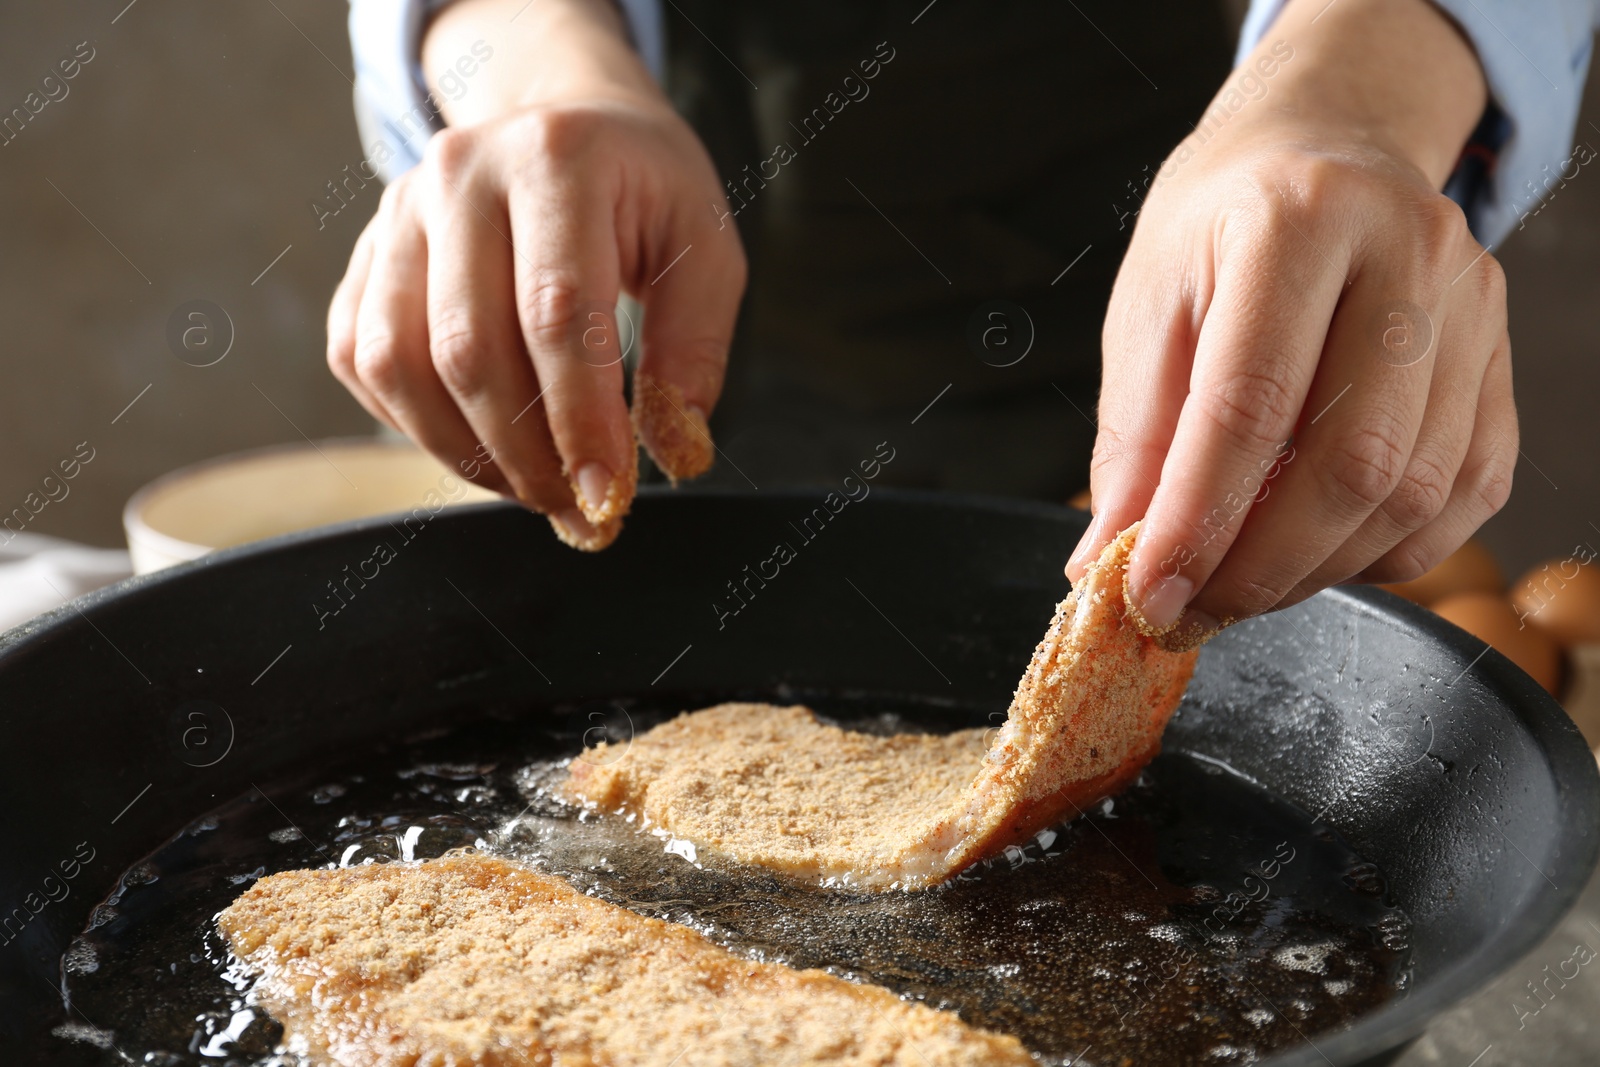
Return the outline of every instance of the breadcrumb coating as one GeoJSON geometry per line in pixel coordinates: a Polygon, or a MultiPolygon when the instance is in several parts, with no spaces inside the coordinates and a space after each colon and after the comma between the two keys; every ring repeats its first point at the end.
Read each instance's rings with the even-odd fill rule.
{"type": "Polygon", "coordinates": [[[636,434],[652,459],[674,484],[700,476],[710,469],[714,460],[714,445],[705,415],[688,403],[682,390],[674,383],[661,381],[642,371],[636,371],[634,378],[632,418],[636,434]]]}
{"type": "Polygon", "coordinates": [[[586,534],[570,528],[556,516],[552,515],[547,517],[558,539],[570,547],[587,552],[598,552],[609,546],[620,534],[623,524],[622,519],[618,517],[586,534]]]}
{"type": "Polygon", "coordinates": [[[832,975],[739,958],[688,928],[643,916],[579,893],[564,881],[478,854],[458,853],[427,862],[285,872],[262,878],[219,915],[218,922],[237,956],[258,976],[253,995],[285,1028],[285,1044],[346,1067],[658,1067],[674,1063],[710,1067],[833,1065],[840,1067],[1021,1067],[1035,1062],[1015,1038],[968,1027],[959,1018],[832,975]]]}

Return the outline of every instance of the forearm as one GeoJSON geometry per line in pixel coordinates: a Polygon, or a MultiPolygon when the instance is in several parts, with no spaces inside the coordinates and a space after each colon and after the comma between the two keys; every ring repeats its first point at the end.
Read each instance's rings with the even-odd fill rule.
{"type": "Polygon", "coordinates": [[[613,97],[664,97],[630,43],[622,16],[613,0],[459,0],[442,10],[425,32],[422,56],[423,71],[447,122],[455,126],[472,125],[524,108],[552,102],[613,97]],[[440,90],[439,78],[483,40],[492,44],[494,55],[455,99],[440,90]]]}
{"type": "Polygon", "coordinates": [[[1365,141],[1378,150],[1412,162],[1437,189],[1445,183],[1487,102],[1487,86],[1478,58],[1455,24],[1428,0],[1292,0],[1224,88],[1219,99],[1254,74],[1260,80],[1261,61],[1274,73],[1263,81],[1267,91],[1241,111],[1260,108],[1260,115],[1302,126],[1310,139],[1325,129],[1340,142],[1365,141]],[[1293,58],[1282,60],[1286,49],[1293,58]]]}

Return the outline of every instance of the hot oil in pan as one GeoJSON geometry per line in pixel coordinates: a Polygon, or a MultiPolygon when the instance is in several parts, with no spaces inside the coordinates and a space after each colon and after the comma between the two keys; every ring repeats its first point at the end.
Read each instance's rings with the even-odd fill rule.
{"type": "MultiPolygon", "coordinates": [[[[822,890],[728,866],[613,817],[580,816],[543,792],[597,713],[579,708],[564,716],[573,732],[532,732],[525,723],[488,722],[429,740],[396,745],[335,773],[273,790],[270,802],[254,791],[206,814],[124,877],[62,962],[77,1021],[63,1036],[98,1039],[111,1061],[170,1065],[230,1062],[292,1067],[298,1059],[274,1051],[281,1029],[254,1009],[211,918],[257,877],[290,868],[427,858],[473,844],[509,856],[635,911],[691,926],[738,953],[876,983],[1020,1039],[1047,1062],[1097,1065],[1247,1062],[1348,1023],[1402,990],[1409,956],[1408,919],[1388,903],[1382,875],[1329,831],[1222,768],[1183,754],[1163,754],[1132,789],[1087,817],[1056,828],[947,886],[916,894],[856,894],[822,890]]],[[[848,708],[829,706],[843,725],[880,731],[936,724],[927,714],[851,719],[848,708]]],[[[642,731],[652,720],[635,711],[631,722],[642,731]]]]}

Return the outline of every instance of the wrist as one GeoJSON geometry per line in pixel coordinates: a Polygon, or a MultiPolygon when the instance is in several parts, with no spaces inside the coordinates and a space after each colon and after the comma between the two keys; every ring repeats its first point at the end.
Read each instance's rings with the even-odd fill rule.
{"type": "Polygon", "coordinates": [[[1474,50],[1455,23],[1428,0],[1293,0],[1224,87],[1208,115],[1235,93],[1247,92],[1248,104],[1237,111],[1255,110],[1258,118],[1239,124],[1246,127],[1261,121],[1303,129],[1312,141],[1362,145],[1412,164],[1436,190],[1442,188],[1488,101],[1486,81],[1474,50]]]}
{"type": "Polygon", "coordinates": [[[567,101],[610,99],[667,103],[664,95],[635,51],[615,0],[458,0],[441,11],[425,30],[422,51],[422,70],[448,124],[455,126],[472,125],[535,106],[567,101]],[[463,90],[446,93],[447,74],[462,57],[484,49],[486,41],[493,45],[494,61],[482,64],[482,73],[463,90]]]}

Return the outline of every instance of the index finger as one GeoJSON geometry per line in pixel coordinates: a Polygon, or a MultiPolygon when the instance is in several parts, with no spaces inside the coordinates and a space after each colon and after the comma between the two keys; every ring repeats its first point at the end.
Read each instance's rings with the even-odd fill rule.
{"type": "Polygon", "coordinates": [[[1171,627],[1231,546],[1294,430],[1316,371],[1333,312],[1345,288],[1349,257],[1345,248],[1322,248],[1276,204],[1268,204],[1269,214],[1243,246],[1223,250],[1217,286],[1200,331],[1189,391],[1155,492],[1128,567],[1128,592],[1147,629],[1159,631],[1171,627]]]}
{"type": "Polygon", "coordinates": [[[623,366],[614,345],[597,350],[585,345],[584,336],[596,314],[609,323],[620,290],[618,240],[610,204],[597,184],[557,173],[546,173],[535,187],[510,190],[511,225],[517,254],[514,264],[518,308],[524,339],[539,381],[547,421],[565,472],[585,518],[597,528],[614,526],[629,509],[637,481],[637,452],[623,394],[623,366]]]}

